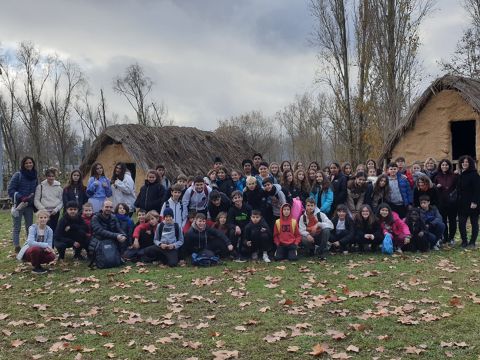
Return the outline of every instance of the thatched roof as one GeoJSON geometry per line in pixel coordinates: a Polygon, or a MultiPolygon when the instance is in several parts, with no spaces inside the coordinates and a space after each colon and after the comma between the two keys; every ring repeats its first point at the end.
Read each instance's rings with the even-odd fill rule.
{"type": "Polygon", "coordinates": [[[402,122],[391,135],[385,144],[384,149],[378,163],[382,164],[384,160],[390,157],[394,148],[398,142],[404,135],[408,131],[414,127],[416,119],[431,98],[442,90],[452,90],[457,91],[462,98],[477,112],[480,113],[480,81],[474,79],[451,75],[446,75],[435,80],[423,93],[412,106],[402,122]]]}
{"type": "Polygon", "coordinates": [[[169,174],[175,176],[181,173],[188,175],[194,175],[198,173],[205,174],[211,167],[216,156],[220,156],[227,167],[241,167],[241,163],[244,158],[251,158],[254,151],[244,138],[237,134],[227,137],[208,131],[204,131],[191,127],[168,126],[160,128],[132,124],[110,126],[96,139],[80,168],[83,174],[88,174],[92,165],[96,160],[101,151],[109,144],[121,143],[126,151],[132,158],[138,168],[146,170],[153,168],[159,164],[164,164],[169,174]]]}

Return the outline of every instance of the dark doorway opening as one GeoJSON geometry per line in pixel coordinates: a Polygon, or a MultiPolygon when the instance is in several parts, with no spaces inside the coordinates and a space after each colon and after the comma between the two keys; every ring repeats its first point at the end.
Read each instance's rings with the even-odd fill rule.
{"type": "Polygon", "coordinates": [[[126,163],[126,166],[131,175],[132,178],[135,182],[136,174],[136,164],[134,163],[126,163]]]}
{"type": "Polygon", "coordinates": [[[459,121],[451,123],[452,147],[452,159],[455,160],[464,155],[469,155],[475,159],[476,159],[476,120],[470,120],[468,121],[459,121]]]}

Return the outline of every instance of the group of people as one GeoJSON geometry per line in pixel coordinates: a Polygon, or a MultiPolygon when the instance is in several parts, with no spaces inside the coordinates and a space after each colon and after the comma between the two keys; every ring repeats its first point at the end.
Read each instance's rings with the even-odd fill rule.
{"type": "Polygon", "coordinates": [[[396,252],[437,250],[444,244],[454,246],[457,220],[463,247],[475,247],[478,230],[480,180],[474,160],[469,156],[460,157],[457,170],[447,158],[437,162],[432,158],[406,166],[404,157],[398,157],[381,171],[372,159],[353,168],[351,164],[334,162],[322,169],[315,160],[306,166],[299,160],[292,165],[289,161],[267,163],[258,152],[253,157],[242,161],[242,169],[226,169],[220,157],[215,157],[211,170],[205,175],[187,176],[180,173],[173,182],[166,175],[166,168],[161,165],[147,172],[145,182],[137,196],[134,180],[124,163],[117,163],[109,179],[100,163],[93,164],[87,186],[83,184],[83,176],[79,170],[72,171],[68,183],[62,188],[55,169],[45,170],[45,179],[39,184],[34,158],[22,158],[20,171],[13,175],[8,186],[8,194],[12,198],[13,244],[19,260],[31,262],[35,273],[46,272],[42,265],[56,260],[64,261],[66,248],[73,248],[74,258],[80,260],[91,255],[91,242],[113,240],[124,261],[160,262],[169,266],[198,257],[229,257],[238,261],[255,260],[297,260],[299,248],[308,256],[315,256],[324,261],[329,252],[378,251],[387,235],[391,238],[396,252]],[[22,248],[19,239],[22,217],[27,231],[27,240],[22,248]],[[469,218],[472,229],[469,242],[466,227],[469,218]],[[33,225],[34,211],[38,219],[33,225]],[[132,219],[136,213],[137,223],[132,219]]]}

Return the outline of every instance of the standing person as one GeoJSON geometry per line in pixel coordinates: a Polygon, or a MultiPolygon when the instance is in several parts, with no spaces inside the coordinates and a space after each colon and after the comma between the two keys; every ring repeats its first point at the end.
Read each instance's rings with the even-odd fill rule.
{"type": "Polygon", "coordinates": [[[287,202],[291,203],[293,198],[300,197],[300,192],[299,188],[298,188],[295,180],[293,171],[291,170],[287,170],[283,172],[282,177],[281,186],[282,192],[284,192],[287,202]]]}
{"type": "Polygon", "coordinates": [[[426,195],[430,198],[431,205],[438,207],[439,202],[438,197],[438,191],[437,187],[433,184],[432,180],[426,175],[421,175],[417,180],[413,191],[414,207],[420,207],[420,200],[419,200],[422,195],[426,195]]]}
{"type": "Polygon", "coordinates": [[[353,219],[357,213],[358,214],[363,205],[370,205],[372,200],[373,186],[366,181],[366,176],[364,172],[359,172],[347,183],[347,202],[346,204],[351,215],[353,219]]]}
{"type": "Polygon", "coordinates": [[[369,159],[366,161],[367,173],[369,169],[375,169],[376,176],[378,176],[380,175],[382,171],[381,170],[377,168],[377,164],[376,164],[375,160],[371,159],[369,159]]]}
{"type": "Polygon", "coordinates": [[[478,221],[479,219],[479,211],[478,206],[480,199],[479,189],[480,187],[480,181],[478,173],[475,167],[475,163],[472,157],[468,156],[463,156],[459,159],[460,169],[460,175],[458,179],[457,189],[458,197],[458,213],[459,229],[462,241],[461,247],[465,248],[468,247],[475,248],[476,240],[478,235],[479,227],[478,221]],[[466,224],[469,217],[472,229],[470,242],[467,242],[467,237],[466,224]]]}
{"type": "Polygon", "coordinates": [[[166,208],[172,208],[174,215],[173,217],[175,222],[179,225],[180,229],[183,229],[187,221],[188,210],[184,209],[183,204],[180,198],[182,193],[183,187],[181,184],[175,183],[171,188],[171,196],[163,205],[160,214],[163,218],[163,214],[166,208]]]}
{"type": "Polygon", "coordinates": [[[64,261],[66,249],[72,247],[74,250],[74,259],[81,260],[85,260],[81,253],[83,248],[88,252],[88,238],[87,233],[88,229],[86,224],[79,213],[78,204],[74,201],[69,201],[65,207],[65,213],[59,222],[56,231],[54,232],[55,246],[59,254],[58,261],[64,261]]]}
{"type": "Polygon", "coordinates": [[[447,159],[442,159],[439,164],[434,180],[438,191],[438,208],[442,217],[445,226],[444,240],[449,242],[452,247],[455,243],[454,239],[457,227],[456,217],[457,219],[457,189],[458,175],[453,172],[453,168],[451,162],[447,159]]]}
{"type": "Polygon", "coordinates": [[[28,230],[28,234],[27,241],[18,253],[17,260],[29,262],[32,264],[33,268],[32,273],[37,274],[42,274],[48,271],[40,265],[47,264],[55,260],[55,255],[53,249],[53,231],[47,224],[49,217],[48,211],[44,210],[39,210],[36,215],[37,219],[37,223],[30,226],[28,230]]]}
{"type": "Polygon", "coordinates": [[[166,175],[166,170],[164,165],[160,164],[156,166],[156,170],[158,177],[159,182],[165,189],[169,189],[172,184],[166,175]]]}
{"type": "Polygon", "coordinates": [[[414,181],[412,174],[408,169],[406,166],[406,162],[404,157],[400,156],[395,159],[395,162],[398,168],[398,172],[406,177],[409,183],[411,188],[413,188],[415,184],[414,181]]]}
{"type": "Polygon", "coordinates": [[[372,252],[376,251],[383,240],[383,237],[379,222],[375,216],[370,206],[368,205],[363,205],[360,209],[359,213],[355,217],[355,240],[359,247],[360,252],[364,252],[365,245],[369,245],[372,252]]]}
{"type": "Polygon", "coordinates": [[[307,177],[310,189],[314,184],[316,180],[316,170],[312,169],[314,168],[309,168],[311,169],[308,169],[307,174],[308,175],[307,177]]]}
{"type": "Polygon", "coordinates": [[[52,230],[54,233],[56,228],[61,209],[63,208],[63,190],[59,181],[56,180],[56,169],[50,168],[45,171],[46,179],[41,182],[36,188],[34,201],[35,207],[39,210],[46,210],[49,212],[50,216],[49,220],[47,224],[52,230]]]}
{"type": "Polygon", "coordinates": [[[94,213],[98,213],[102,208],[104,203],[107,198],[112,196],[112,191],[110,185],[110,180],[105,176],[103,167],[99,162],[92,164],[91,172],[91,176],[87,184],[87,189],[86,191],[89,198],[88,202],[92,204],[94,213]]]}
{"type": "Polygon", "coordinates": [[[275,185],[276,181],[273,176],[269,173],[269,166],[267,162],[263,162],[263,161],[259,164],[258,171],[258,175],[256,175],[256,177],[260,184],[261,183],[262,183],[264,179],[270,178],[275,185]]]}
{"type": "Polygon", "coordinates": [[[384,203],[378,206],[377,220],[378,218],[384,237],[387,233],[391,235],[394,247],[398,253],[402,253],[402,249],[405,245],[409,245],[411,236],[409,228],[396,212],[392,211],[391,207],[388,204],[384,203]]]}
{"type": "Polygon", "coordinates": [[[307,170],[309,171],[310,170],[314,170],[315,174],[319,169],[320,171],[320,166],[317,161],[312,161],[308,166],[307,170]]]}
{"type": "Polygon", "coordinates": [[[160,212],[162,208],[166,194],[166,189],[161,183],[158,177],[158,172],[155,170],[149,170],[146,175],[145,184],[141,188],[139,193],[134,203],[134,207],[143,209],[147,212],[154,210],[160,212]]]}
{"type": "Polygon", "coordinates": [[[388,177],[390,189],[391,190],[390,195],[391,206],[392,210],[398,214],[402,218],[406,217],[407,209],[413,204],[413,193],[409,183],[406,177],[398,172],[398,166],[393,162],[388,165],[388,177]]]}
{"type": "Polygon", "coordinates": [[[63,197],[63,208],[66,209],[66,204],[71,201],[76,201],[78,209],[82,209],[83,205],[87,202],[88,198],[86,191],[86,187],[83,185],[82,180],[83,177],[80,170],[76,169],[71,172],[69,181],[67,185],[64,189],[62,199],[63,197]]]}
{"type": "Polygon", "coordinates": [[[310,195],[315,201],[316,206],[319,208],[322,213],[327,214],[331,213],[331,209],[333,202],[333,191],[331,190],[330,183],[327,176],[319,169],[316,174],[316,180],[311,190],[310,195]]]}
{"type": "Polygon", "coordinates": [[[389,183],[389,179],[387,175],[383,174],[377,177],[377,179],[374,185],[373,190],[371,204],[372,210],[376,213],[380,204],[385,203],[390,203],[391,199],[391,191],[389,183]]]}
{"type": "Polygon", "coordinates": [[[269,171],[272,177],[274,178],[275,182],[276,183],[280,183],[282,173],[281,175],[281,173],[279,164],[276,162],[271,162],[269,166],[269,171]]]}
{"type": "Polygon", "coordinates": [[[301,199],[302,203],[305,203],[305,201],[308,197],[310,192],[310,186],[305,171],[301,169],[300,169],[296,171],[295,170],[294,176],[295,182],[299,190],[299,198],[301,199]]]}
{"type": "Polygon", "coordinates": [[[436,160],[432,157],[428,157],[425,161],[424,166],[424,171],[427,176],[431,179],[433,179],[435,176],[437,172],[437,164],[436,160]]]}
{"type": "Polygon", "coordinates": [[[332,162],[329,167],[330,171],[330,180],[334,196],[334,202],[332,206],[332,210],[336,209],[337,205],[341,204],[345,204],[347,197],[347,178],[340,170],[340,166],[337,162],[332,162]]]}
{"type": "Polygon", "coordinates": [[[282,174],[286,171],[288,170],[292,170],[292,166],[290,162],[287,160],[283,160],[280,166],[280,171],[282,174]]]}
{"type": "Polygon", "coordinates": [[[344,162],[342,166],[342,171],[343,175],[347,177],[347,181],[352,179],[353,175],[353,169],[352,165],[348,162],[344,162]]]}
{"type": "MultiPolygon", "coordinates": [[[[262,154],[259,153],[255,153],[252,158],[253,162],[252,173],[252,175],[258,175],[259,173],[259,169],[260,165],[263,161],[263,157],[262,154]]],[[[267,169],[268,167],[268,162],[267,164],[267,169]]]]}
{"type": "Polygon", "coordinates": [[[216,190],[213,190],[209,196],[208,213],[207,219],[209,219],[214,222],[220,212],[224,212],[227,213],[231,206],[231,202],[229,198],[223,193],[216,190]]]}
{"type": "Polygon", "coordinates": [[[253,166],[253,162],[249,159],[244,159],[242,162],[242,166],[244,177],[253,176],[256,175],[252,173],[253,166]]]}
{"type": "Polygon", "coordinates": [[[20,241],[19,237],[21,228],[22,216],[24,220],[25,230],[27,231],[33,222],[34,204],[34,197],[36,188],[38,183],[37,172],[35,168],[35,163],[32,157],[26,156],[21,161],[20,170],[13,175],[8,185],[8,193],[16,210],[12,214],[12,221],[13,225],[12,238],[13,245],[17,254],[20,250],[20,241]]]}
{"type": "Polygon", "coordinates": [[[188,188],[184,194],[182,201],[184,210],[188,212],[193,209],[197,213],[202,213],[207,216],[208,210],[208,199],[212,189],[210,186],[206,185],[202,176],[196,176],[193,180],[193,184],[188,188]]]}
{"type": "Polygon", "coordinates": [[[302,161],[298,160],[294,162],[293,167],[293,172],[296,172],[298,170],[305,170],[305,167],[302,161]]]}
{"type": "Polygon", "coordinates": [[[135,210],[135,206],[134,204],[136,200],[135,191],[135,184],[133,180],[129,171],[128,171],[125,163],[117,163],[114,169],[113,174],[111,179],[112,195],[112,200],[114,207],[121,203],[128,205],[129,211],[128,215],[131,216],[135,210]]]}
{"type": "Polygon", "coordinates": [[[299,219],[299,230],[302,237],[302,243],[309,251],[309,255],[318,255],[321,260],[326,260],[327,248],[331,230],[333,229],[333,225],[329,218],[316,206],[315,200],[311,197],[306,199],[305,211],[299,219]]]}
{"type": "Polygon", "coordinates": [[[218,190],[219,191],[223,193],[228,197],[230,197],[232,193],[235,189],[235,186],[232,180],[228,175],[228,173],[225,167],[221,166],[220,166],[217,171],[217,177],[216,182],[218,190]]]}

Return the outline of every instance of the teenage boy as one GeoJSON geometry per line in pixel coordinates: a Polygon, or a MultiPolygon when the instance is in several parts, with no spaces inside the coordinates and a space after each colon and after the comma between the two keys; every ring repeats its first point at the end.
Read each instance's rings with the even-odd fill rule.
{"type": "Polygon", "coordinates": [[[177,183],[172,186],[171,191],[171,196],[163,205],[160,214],[163,219],[164,215],[164,211],[168,208],[172,209],[174,221],[179,225],[181,230],[185,225],[187,218],[188,212],[184,208],[182,201],[180,199],[183,189],[181,184],[177,183]]]}
{"type": "Polygon", "coordinates": [[[273,180],[269,177],[263,180],[263,186],[264,192],[266,199],[267,204],[266,209],[264,215],[263,213],[265,219],[271,228],[271,230],[276,219],[280,218],[280,210],[282,206],[286,203],[286,198],[279,184],[273,184],[273,180]]]}
{"type": "Polygon", "coordinates": [[[400,218],[405,218],[407,211],[408,207],[412,206],[413,200],[413,193],[409,183],[406,177],[398,172],[398,168],[397,164],[392,162],[388,166],[388,172],[389,184],[391,191],[390,195],[391,199],[390,203],[393,211],[397,212],[400,218]]]}
{"type": "Polygon", "coordinates": [[[146,222],[146,218],[145,220],[146,215],[146,211],[143,209],[139,208],[138,210],[137,208],[137,223],[134,225],[137,226],[146,222]]]}
{"type": "Polygon", "coordinates": [[[65,205],[67,206],[65,215],[60,220],[57,226],[54,236],[54,243],[59,255],[58,260],[63,261],[65,257],[65,252],[67,248],[72,247],[74,250],[74,259],[85,260],[85,259],[81,254],[82,249],[88,249],[87,228],[85,223],[79,214],[78,209],[78,204],[74,201],[70,201],[65,205]]]}
{"type": "Polygon", "coordinates": [[[252,173],[253,166],[253,162],[249,159],[244,159],[242,162],[243,173],[245,178],[249,176],[254,176],[253,171],[252,173]]]}
{"type": "Polygon", "coordinates": [[[264,180],[268,178],[272,180],[272,183],[276,184],[276,180],[273,177],[269,172],[269,165],[267,162],[263,162],[263,161],[259,164],[258,171],[258,175],[255,176],[260,184],[262,184],[264,180]]]}
{"type": "Polygon", "coordinates": [[[398,172],[406,177],[409,183],[411,188],[413,189],[414,185],[414,180],[412,174],[408,169],[406,166],[405,158],[401,156],[395,159],[395,162],[398,168],[398,172]]]}
{"type": "Polygon", "coordinates": [[[318,255],[321,260],[326,260],[326,256],[328,248],[328,243],[331,231],[334,227],[330,219],[316,207],[315,199],[310,197],[306,199],[305,211],[299,219],[299,230],[302,237],[302,245],[308,250],[310,255],[318,255]]]}
{"type": "Polygon", "coordinates": [[[439,246],[445,230],[445,225],[442,217],[438,210],[435,206],[431,206],[430,199],[428,195],[422,195],[419,197],[420,205],[420,215],[426,226],[427,230],[435,236],[435,240],[432,242],[431,247],[435,250],[439,250],[439,246]]]}
{"type": "Polygon", "coordinates": [[[160,215],[157,211],[151,209],[145,216],[145,222],[136,226],[132,236],[134,240],[131,246],[130,245],[123,255],[124,260],[129,261],[139,261],[143,256],[146,248],[154,244],[154,238],[160,215]]]}
{"type": "Polygon", "coordinates": [[[259,153],[255,153],[252,158],[253,162],[252,173],[254,175],[258,175],[259,172],[258,171],[260,164],[263,160],[263,158],[261,154],[259,153]]]}
{"type": "Polygon", "coordinates": [[[214,158],[213,164],[213,168],[217,173],[218,171],[223,165],[222,159],[218,156],[214,158]]]}
{"type": "Polygon", "coordinates": [[[208,208],[208,197],[212,190],[212,188],[205,184],[204,180],[202,176],[196,176],[193,180],[193,185],[188,188],[185,193],[182,200],[183,208],[187,211],[194,210],[198,213],[202,213],[207,216],[208,208]]]}
{"type": "Polygon", "coordinates": [[[156,166],[156,171],[158,175],[158,178],[160,183],[165,189],[169,189],[171,185],[170,181],[166,176],[166,170],[164,165],[160,164],[156,166]]]}
{"type": "Polygon", "coordinates": [[[176,180],[175,184],[179,184],[181,186],[182,190],[180,198],[180,201],[182,201],[184,193],[185,193],[187,189],[187,185],[188,179],[186,175],[184,174],[179,174],[176,179],[176,180]]]}
{"type": "Polygon", "coordinates": [[[257,260],[259,254],[262,254],[263,261],[267,263],[271,262],[267,252],[272,246],[272,234],[270,229],[259,210],[252,210],[249,223],[245,227],[245,236],[243,245],[243,254],[246,255],[250,254],[252,260],[257,260]]]}
{"type": "Polygon", "coordinates": [[[231,202],[229,198],[223,193],[216,190],[212,190],[209,198],[208,211],[208,218],[214,222],[220,212],[228,212],[231,206],[231,202]]]}
{"type": "Polygon", "coordinates": [[[179,260],[179,250],[185,241],[180,227],[174,220],[173,210],[170,207],[164,210],[163,222],[158,225],[155,233],[154,244],[146,248],[144,252],[143,260],[147,262],[158,260],[172,268],[177,265],[179,260]]]}
{"type": "Polygon", "coordinates": [[[218,230],[211,228],[207,228],[206,223],[206,216],[202,213],[198,213],[195,217],[194,221],[190,229],[185,235],[185,242],[182,248],[182,252],[185,257],[194,253],[200,253],[201,250],[207,249],[220,256],[225,256],[234,250],[233,246],[227,236],[218,230]]]}
{"type": "Polygon", "coordinates": [[[248,223],[250,219],[252,208],[247,204],[243,203],[243,194],[237,190],[232,193],[232,205],[228,211],[227,216],[227,224],[235,226],[235,236],[236,240],[233,245],[236,251],[242,252],[241,245],[242,247],[242,239],[245,239],[245,228],[248,223]]]}
{"type": "Polygon", "coordinates": [[[284,260],[287,259],[291,261],[298,260],[297,249],[301,241],[301,236],[297,222],[291,215],[291,208],[290,204],[286,203],[281,208],[281,217],[276,220],[274,228],[274,242],[277,247],[274,257],[276,261],[284,260]]]}

